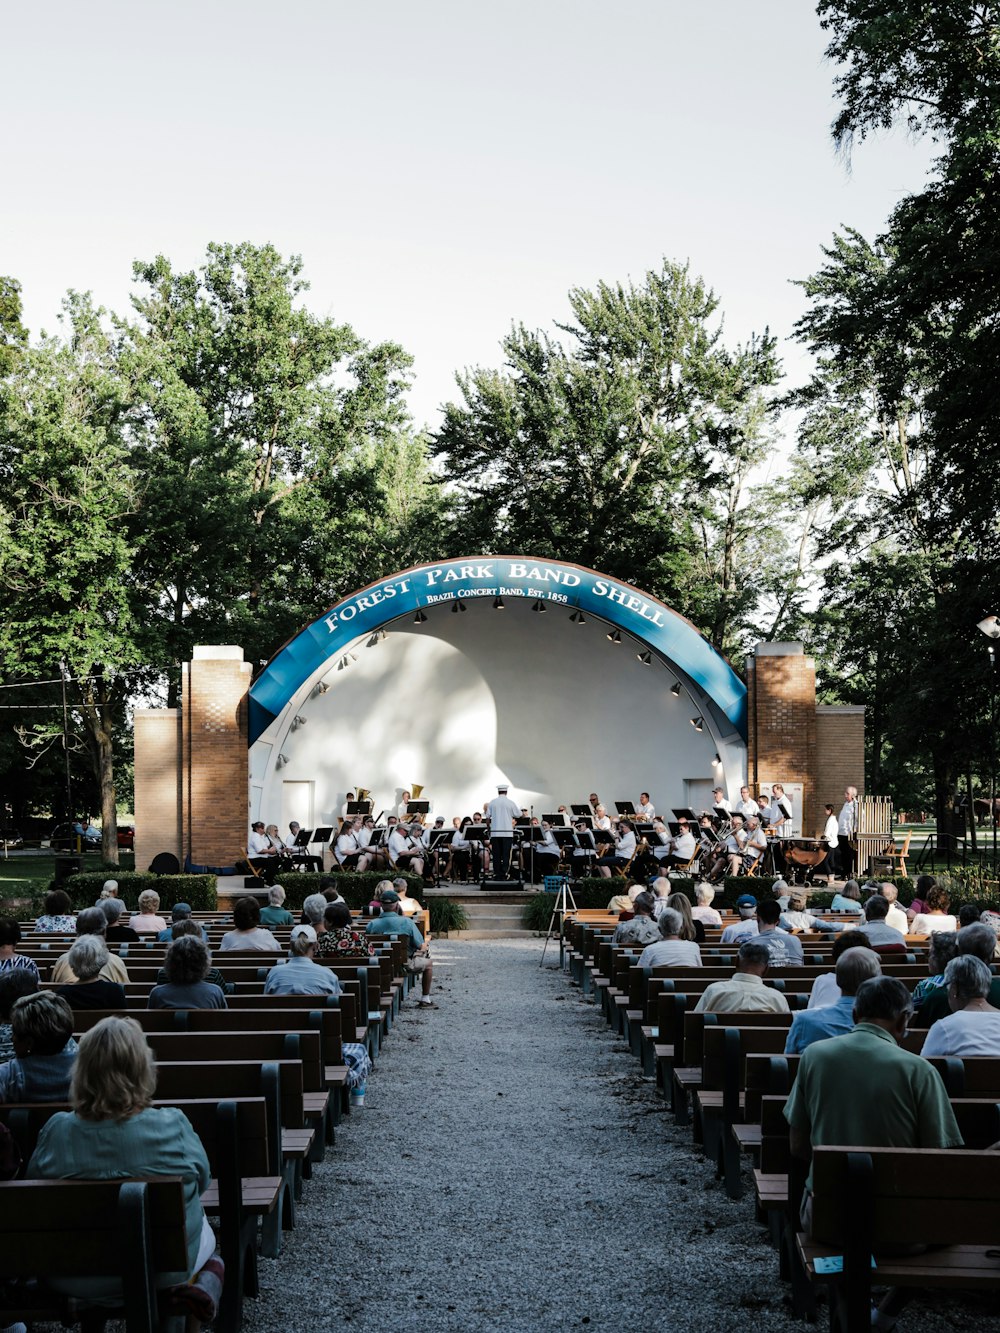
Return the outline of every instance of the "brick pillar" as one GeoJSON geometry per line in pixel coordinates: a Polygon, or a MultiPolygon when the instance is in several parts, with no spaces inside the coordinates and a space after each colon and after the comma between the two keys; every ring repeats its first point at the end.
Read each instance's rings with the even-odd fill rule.
{"type": "Polygon", "coordinates": [[[181,718],[179,709],[136,709],[134,716],[134,809],[136,813],[135,864],[137,870],[145,871],[156,854],[167,851],[182,861],[181,816],[181,718]]]}
{"type": "Polygon", "coordinates": [[[802,836],[812,837],[817,827],[816,785],[817,736],[816,713],[815,661],[804,654],[801,643],[761,643],[747,662],[748,699],[748,779],[752,787],[755,783],[769,786],[774,782],[803,783],[802,818],[802,836]]]}
{"type": "Polygon", "coordinates": [[[833,803],[837,813],[841,808],[845,788],[852,785],[858,788],[859,797],[864,795],[865,757],[865,710],[863,706],[818,705],[817,710],[817,810],[821,812],[823,803],[833,803]]]}
{"type": "Polygon", "coordinates": [[[183,744],[182,767],[182,846],[195,864],[228,865],[244,853],[247,838],[249,773],[246,696],[251,680],[251,665],[244,661],[240,647],[195,647],[192,661],[183,667],[182,692],[183,744]]]}

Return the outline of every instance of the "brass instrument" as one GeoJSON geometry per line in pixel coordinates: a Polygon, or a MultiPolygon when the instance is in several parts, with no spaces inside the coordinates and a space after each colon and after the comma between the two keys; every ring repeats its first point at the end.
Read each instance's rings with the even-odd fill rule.
{"type": "Polygon", "coordinates": [[[359,786],[356,789],[356,797],[358,801],[371,801],[371,791],[363,787],[359,786]]]}
{"type": "Polygon", "coordinates": [[[420,799],[424,788],[422,784],[414,783],[410,789],[410,794],[413,799],[420,799]]]}

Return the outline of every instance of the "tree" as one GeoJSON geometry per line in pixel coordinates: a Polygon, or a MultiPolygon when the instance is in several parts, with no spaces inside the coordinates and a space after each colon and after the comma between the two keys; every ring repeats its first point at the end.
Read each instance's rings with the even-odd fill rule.
{"type": "Polygon", "coordinates": [[[740,548],[752,527],[743,511],[745,484],[752,463],[767,446],[768,392],[779,376],[774,340],[766,333],[731,353],[724,348],[715,318],[719,303],[711,291],[684,266],[665,262],[659,271],[646,273],[642,286],[600,283],[593,292],[577,288],[569,293],[573,322],[557,326],[566,341],[516,325],[503,341],[505,370],[475,369],[457,377],[463,402],[446,404],[444,425],[434,440],[437,460],[449,482],[452,522],[466,548],[519,550],[575,559],[650,589],[699,621],[719,646],[729,642],[740,548]]]}
{"type": "MultiPolygon", "coordinates": [[[[47,338],[21,352],[0,393],[0,464],[5,484],[0,500],[0,654],[27,680],[64,676],[72,711],[86,741],[99,787],[105,860],[117,862],[113,740],[139,659],[129,599],[133,552],[126,525],[137,504],[127,438],[130,387],[121,374],[119,343],[102,326],[102,313],[86,297],[70,293],[64,306],[65,337],[47,338]]],[[[29,724],[36,741],[61,732],[61,719],[29,724]]]]}

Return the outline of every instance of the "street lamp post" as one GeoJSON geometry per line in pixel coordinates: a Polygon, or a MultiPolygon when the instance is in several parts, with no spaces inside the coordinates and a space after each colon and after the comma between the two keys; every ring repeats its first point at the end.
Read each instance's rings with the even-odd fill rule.
{"type": "Polygon", "coordinates": [[[996,729],[997,724],[996,713],[997,692],[996,685],[996,655],[995,642],[1000,639],[1000,618],[992,613],[978,623],[978,629],[991,640],[988,649],[990,664],[990,750],[991,760],[990,813],[992,828],[992,868],[995,875],[997,867],[997,827],[996,792],[997,754],[996,729]]]}

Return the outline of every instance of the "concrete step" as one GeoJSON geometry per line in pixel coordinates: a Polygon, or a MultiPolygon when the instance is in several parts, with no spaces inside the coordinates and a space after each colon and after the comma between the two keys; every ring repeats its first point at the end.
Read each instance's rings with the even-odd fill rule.
{"type": "Polygon", "coordinates": [[[537,932],[519,928],[507,927],[501,930],[488,930],[480,928],[471,928],[467,930],[450,932],[447,937],[450,940],[479,940],[519,938],[536,938],[537,932]]]}

